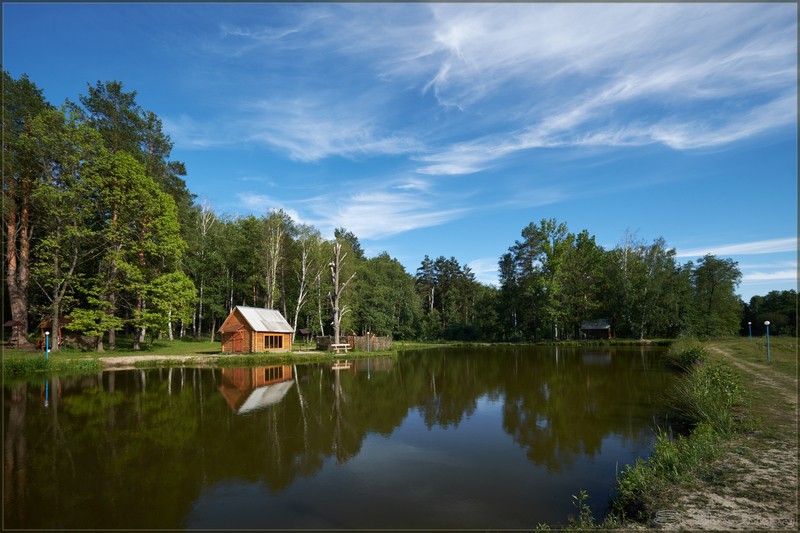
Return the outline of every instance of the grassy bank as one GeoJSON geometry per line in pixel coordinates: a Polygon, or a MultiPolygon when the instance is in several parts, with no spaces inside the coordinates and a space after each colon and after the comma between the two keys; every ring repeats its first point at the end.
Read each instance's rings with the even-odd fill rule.
{"type": "Polygon", "coordinates": [[[672,485],[686,481],[723,452],[724,442],[746,426],[746,404],[740,376],[726,364],[711,359],[707,350],[698,343],[680,342],[671,347],[667,357],[687,375],[677,385],[670,398],[670,411],[673,416],[688,432],[673,439],[664,430],[659,428],[653,452],[647,461],[639,459],[634,464],[626,466],[618,476],[617,495],[612,501],[611,509],[618,519],[648,523],[661,507],[665,491],[672,485]]]}
{"type": "Polygon", "coordinates": [[[51,351],[47,359],[42,351],[3,348],[2,375],[5,379],[54,374],[79,374],[94,373],[106,367],[101,359],[117,361],[132,357],[148,356],[148,360],[133,362],[135,368],[168,367],[203,365],[213,365],[221,367],[278,364],[297,364],[330,360],[336,358],[356,359],[366,357],[395,356],[399,351],[440,347],[454,344],[427,343],[408,341],[395,342],[392,350],[376,351],[351,351],[347,354],[334,355],[330,352],[316,352],[314,344],[297,343],[293,351],[284,353],[238,354],[222,354],[219,340],[210,343],[208,339],[157,340],[136,351],[132,350],[132,339],[123,337],[118,340],[118,349],[101,352],[65,348],[57,352],[51,351]]]}
{"type": "Polygon", "coordinates": [[[11,379],[18,378],[30,375],[37,375],[54,373],[62,375],[90,374],[102,370],[103,365],[99,359],[83,358],[47,357],[43,354],[36,354],[25,357],[3,357],[2,378],[11,379]]]}
{"type": "MultiPolygon", "coordinates": [[[[617,495],[611,501],[610,511],[601,524],[596,522],[587,503],[589,496],[583,491],[573,497],[578,517],[569,519],[566,530],[653,528],[730,530],[744,529],[796,530],[798,522],[797,445],[797,339],[771,338],[771,360],[767,362],[766,339],[733,338],[700,342],[689,340],[675,341],[668,354],[671,363],[685,375],[670,397],[671,415],[683,423],[685,432],[673,439],[659,427],[654,451],[649,458],[627,466],[618,475],[617,495]]],[[[538,529],[550,529],[545,524],[538,529]]]]}

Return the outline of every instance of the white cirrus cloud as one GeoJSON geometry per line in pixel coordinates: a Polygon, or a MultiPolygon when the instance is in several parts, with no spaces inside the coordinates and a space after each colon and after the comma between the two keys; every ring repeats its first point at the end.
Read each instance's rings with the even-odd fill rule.
{"type": "Polygon", "coordinates": [[[420,145],[415,139],[392,132],[384,131],[382,127],[354,104],[341,103],[337,106],[323,100],[297,98],[290,100],[265,100],[250,105],[254,115],[247,119],[243,131],[248,131],[245,140],[269,145],[284,151],[293,159],[305,162],[315,161],[331,156],[355,157],[365,155],[395,155],[409,153],[420,149],[420,145]]]}
{"type": "Polygon", "coordinates": [[[708,254],[725,256],[734,255],[747,255],[792,252],[796,252],[798,248],[798,239],[795,237],[791,237],[741,243],[721,245],[677,251],[676,257],[700,257],[708,254]]]}
{"type": "MultiPolygon", "coordinates": [[[[468,110],[479,103],[504,105],[498,100],[525,90],[535,97],[524,100],[527,109],[512,128],[505,127],[490,135],[446,145],[418,158],[428,164],[419,169],[420,173],[448,175],[476,173],[515,153],[536,148],[596,145],[619,146],[662,144],[678,150],[721,146],[796,123],[796,26],[785,17],[793,8],[765,9],[761,6],[663,5],[536,5],[472,6],[456,10],[454,6],[438,5],[433,9],[439,26],[432,31],[431,43],[417,43],[418,48],[437,50],[423,56],[433,72],[422,90],[433,90],[443,106],[468,110]],[[504,93],[503,87],[513,88],[516,93],[504,93]]],[[[504,107],[517,109],[512,98],[504,107]]],[[[408,71],[418,76],[417,67],[408,71]]]]}
{"type": "Polygon", "coordinates": [[[418,195],[401,192],[375,191],[340,196],[335,203],[331,204],[328,197],[316,210],[317,215],[325,219],[328,228],[344,227],[359,237],[365,239],[378,239],[420,228],[440,225],[465,215],[467,208],[442,209],[435,201],[418,195]]]}
{"type": "Polygon", "coordinates": [[[798,273],[796,269],[794,270],[783,270],[771,272],[764,272],[758,271],[742,274],[742,283],[755,282],[789,281],[798,281],[798,273]]]}
{"type": "Polygon", "coordinates": [[[498,258],[489,257],[474,259],[466,264],[475,275],[476,280],[484,284],[489,284],[498,285],[498,258]]]}
{"type": "Polygon", "coordinates": [[[403,156],[419,162],[419,174],[452,176],[476,173],[497,166],[520,152],[556,147],[663,145],[678,150],[723,146],[797,124],[797,6],[787,4],[445,4],[406,4],[305,6],[279,10],[282,16],[269,21],[222,23],[218,42],[247,57],[252,70],[238,75],[225,114],[204,122],[181,117],[168,124],[178,145],[197,148],[244,143],[266,145],[296,161],[315,162],[334,156],[353,158],[378,155],[403,156]]]}

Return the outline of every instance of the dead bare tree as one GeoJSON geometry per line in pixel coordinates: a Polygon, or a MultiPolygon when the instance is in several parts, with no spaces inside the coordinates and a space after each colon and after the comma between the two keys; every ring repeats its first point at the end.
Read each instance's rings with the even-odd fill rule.
{"type": "Polygon", "coordinates": [[[329,265],[331,272],[333,287],[333,292],[328,294],[329,299],[334,313],[333,321],[334,333],[334,344],[339,344],[340,340],[340,329],[342,317],[351,310],[345,305],[341,306],[341,296],[348,285],[354,278],[356,274],[355,271],[340,287],[340,277],[342,264],[348,253],[341,254],[341,244],[337,239],[334,243],[334,259],[329,265]]]}

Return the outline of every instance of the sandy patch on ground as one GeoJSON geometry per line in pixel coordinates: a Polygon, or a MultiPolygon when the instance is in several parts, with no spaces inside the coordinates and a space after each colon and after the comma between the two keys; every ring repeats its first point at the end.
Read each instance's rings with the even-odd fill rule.
{"type": "MultiPolygon", "coordinates": [[[[136,363],[145,362],[150,362],[154,364],[160,361],[170,361],[190,364],[192,366],[207,366],[216,364],[220,357],[231,358],[237,356],[233,355],[213,355],[209,356],[191,355],[139,355],[135,356],[119,356],[103,357],[99,358],[105,370],[118,370],[131,369],[135,368],[136,363]]],[[[291,355],[318,355],[323,358],[327,353],[318,351],[294,351],[291,355]]]]}
{"type": "Polygon", "coordinates": [[[725,361],[751,376],[755,382],[766,389],[775,400],[770,409],[773,420],[778,420],[777,427],[763,428],[760,434],[741,437],[734,442],[731,450],[713,464],[711,473],[699,489],[679,496],[675,508],[657,513],[653,526],[674,530],[797,530],[798,496],[797,381],[759,365],[735,359],[723,350],[711,347],[713,352],[723,357],[725,361]]]}
{"type": "Polygon", "coordinates": [[[104,369],[112,370],[133,369],[136,363],[141,362],[174,361],[189,362],[193,365],[202,366],[211,364],[217,362],[219,356],[202,356],[192,355],[188,356],[168,355],[142,355],[138,356],[123,356],[105,357],[99,358],[103,365],[104,369]]]}

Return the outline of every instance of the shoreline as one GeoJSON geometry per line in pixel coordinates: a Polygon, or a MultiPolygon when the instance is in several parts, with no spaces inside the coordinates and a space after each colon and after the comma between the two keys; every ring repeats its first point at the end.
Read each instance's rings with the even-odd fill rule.
{"type": "MultiPolygon", "coordinates": [[[[221,358],[230,361],[232,356],[220,353],[219,355],[126,355],[103,357],[96,358],[102,365],[102,370],[126,370],[143,368],[136,363],[153,363],[153,366],[164,366],[162,362],[171,363],[176,362],[193,366],[206,367],[217,365],[221,358]]],[[[245,356],[256,355],[260,357],[277,357],[282,360],[289,356],[303,356],[316,355],[323,359],[329,352],[307,351],[290,352],[269,354],[241,354],[245,356]]],[[[182,365],[168,365],[172,366],[184,366],[182,365]]],[[[241,364],[249,364],[245,362],[241,364]]]]}

